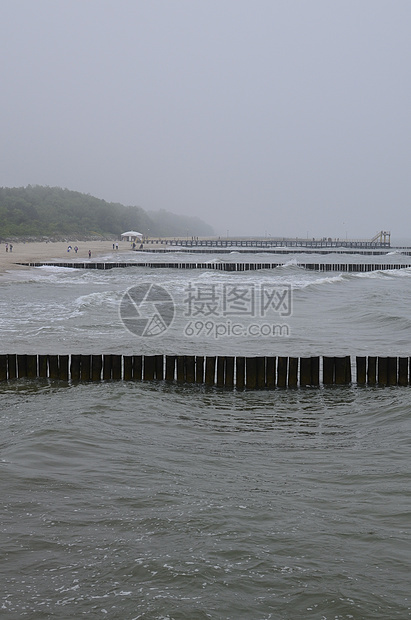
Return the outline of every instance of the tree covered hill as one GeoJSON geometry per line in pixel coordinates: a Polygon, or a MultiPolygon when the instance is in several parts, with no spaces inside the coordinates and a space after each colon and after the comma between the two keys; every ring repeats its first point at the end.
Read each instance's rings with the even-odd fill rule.
{"type": "Polygon", "coordinates": [[[127,230],[136,230],[147,236],[206,236],[214,234],[212,227],[196,217],[176,215],[164,210],[149,213],[137,206],[127,206],[117,203],[110,203],[87,194],[57,187],[29,186],[19,188],[0,188],[0,238],[17,237],[82,237],[119,235],[127,230]]]}

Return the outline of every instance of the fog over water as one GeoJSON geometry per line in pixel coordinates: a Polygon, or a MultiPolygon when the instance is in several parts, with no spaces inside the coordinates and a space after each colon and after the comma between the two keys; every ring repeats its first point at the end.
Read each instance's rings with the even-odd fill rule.
{"type": "Polygon", "coordinates": [[[0,186],[35,184],[66,187],[112,201],[200,216],[214,226],[217,234],[355,237],[371,238],[379,229],[390,230],[396,236],[407,235],[411,224],[409,204],[410,120],[410,88],[409,79],[411,3],[401,0],[391,3],[379,0],[345,1],[247,0],[178,0],[173,2],[130,0],[36,0],[3,0],[0,28],[1,63],[0,129],[2,138],[0,186]]]}

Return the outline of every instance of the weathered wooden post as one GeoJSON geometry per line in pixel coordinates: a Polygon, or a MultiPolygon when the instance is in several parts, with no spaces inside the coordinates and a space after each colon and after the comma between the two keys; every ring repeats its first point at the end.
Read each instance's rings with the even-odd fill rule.
{"type": "Polygon", "coordinates": [[[247,357],[245,361],[246,363],[246,388],[252,390],[256,389],[257,383],[257,365],[255,357],[247,357]]]}
{"type": "Polygon", "coordinates": [[[112,376],[113,380],[117,380],[118,381],[122,379],[122,355],[112,355],[112,376]]]}
{"type": "Polygon", "coordinates": [[[236,389],[241,390],[243,390],[245,386],[245,358],[243,357],[236,357],[236,389]]]}
{"type": "Polygon", "coordinates": [[[272,389],[274,389],[276,385],[276,357],[267,357],[266,360],[266,382],[267,388],[272,389]]]}
{"type": "Polygon", "coordinates": [[[404,386],[408,385],[408,374],[409,358],[407,357],[401,357],[400,356],[399,361],[398,383],[400,386],[404,386]]]}
{"type": "MultiPolygon", "coordinates": [[[[71,357],[71,363],[70,368],[71,380],[74,382],[78,382],[80,379],[80,355],[74,353],[71,357]]],[[[49,368],[49,377],[52,378],[52,371],[54,375],[55,369],[52,369],[52,364],[54,367],[54,363],[50,364],[52,356],[48,356],[49,368]]]]}
{"type": "Polygon", "coordinates": [[[132,380],[133,372],[133,357],[128,355],[124,355],[126,356],[123,356],[124,370],[124,381],[128,381],[132,380]]]}
{"type": "Polygon", "coordinates": [[[18,378],[28,377],[27,376],[27,355],[25,354],[19,354],[18,353],[17,358],[18,378]]]}
{"type": "Polygon", "coordinates": [[[80,357],[80,377],[81,381],[87,382],[90,381],[91,375],[91,355],[86,354],[82,354],[80,357]]]}
{"type": "Polygon", "coordinates": [[[211,357],[207,356],[206,358],[205,371],[205,384],[209,386],[211,386],[215,384],[215,373],[216,357],[211,357]]]}
{"type": "Polygon", "coordinates": [[[59,355],[58,366],[59,364],[59,379],[67,382],[69,379],[69,355],[59,355]]]}
{"type": "Polygon", "coordinates": [[[140,355],[133,355],[133,374],[132,376],[134,381],[141,381],[142,379],[142,356],[140,355]]]}
{"type": "Polygon", "coordinates": [[[323,385],[331,385],[335,383],[335,357],[323,356],[323,385]]]}
{"type": "Polygon", "coordinates": [[[39,355],[38,358],[38,376],[41,378],[47,378],[48,376],[48,364],[47,355],[39,355]]]}
{"type": "Polygon", "coordinates": [[[346,384],[351,384],[352,379],[351,360],[350,356],[346,356],[346,384]]]}
{"type": "Polygon", "coordinates": [[[174,381],[175,377],[176,356],[172,356],[168,355],[166,357],[166,375],[165,377],[166,381],[174,381]]]}
{"type": "Polygon", "coordinates": [[[390,385],[397,385],[398,383],[398,362],[396,357],[388,357],[387,384],[390,385]]]}
{"type": "Polygon", "coordinates": [[[218,356],[217,359],[217,372],[216,385],[219,387],[224,387],[225,375],[225,357],[223,356],[218,356]]]}
{"type": "Polygon", "coordinates": [[[357,382],[358,385],[364,385],[366,382],[366,358],[357,356],[356,359],[357,382]]]}
{"type": "MultiPolygon", "coordinates": [[[[49,378],[54,380],[58,380],[59,378],[59,362],[58,355],[49,355],[48,358],[49,378]]],[[[78,356],[78,360],[79,368],[80,370],[80,356],[78,356]]]]}
{"type": "Polygon", "coordinates": [[[388,361],[387,357],[378,357],[378,384],[381,385],[387,385],[388,381],[388,361]]]}
{"type": "Polygon", "coordinates": [[[143,376],[145,381],[150,381],[154,380],[155,374],[155,356],[146,356],[145,354],[144,359],[143,372],[143,376]]]}
{"type": "Polygon", "coordinates": [[[28,355],[27,356],[27,377],[30,378],[36,378],[38,377],[37,364],[37,355],[34,355],[30,354],[28,355]]]}
{"type": "Polygon", "coordinates": [[[342,357],[335,357],[335,385],[343,385],[347,384],[347,360],[346,356],[342,357]]]}
{"type": "Polygon", "coordinates": [[[234,384],[234,357],[230,356],[229,356],[225,358],[226,363],[225,370],[225,386],[229,388],[233,388],[234,384]]]}
{"type": "Polygon", "coordinates": [[[302,387],[311,385],[311,357],[309,358],[300,358],[300,386],[302,387]]]}
{"type": "Polygon", "coordinates": [[[288,358],[282,356],[278,357],[277,364],[277,387],[286,387],[287,383],[288,365],[288,358]]]}
{"type": "Polygon", "coordinates": [[[292,357],[289,358],[288,379],[288,386],[291,387],[296,387],[298,384],[298,358],[292,357]]]}
{"type": "Polygon", "coordinates": [[[196,370],[195,378],[195,382],[200,384],[204,383],[204,356],[196,356],[195,359],[195,372],[196,370]]]}
{"type": "Polygon", "coordinates": [[[367,372],[367,383],[370,385],[375,385],[376,383],[377,371],[376,373],[377,362],[377,358],[375,357],[368,357],[367,372]]]}
{"type": "Polygon", "coordinates": [[[104,354],[103,357],[103,380],[110,380],[112,377],[112,355],[110,354],[104,354]]]}
{"type": "Polygon", "coordinates": [[[319,368],[319,363],[320,361],[318,356],[315,356],[311,357],[311,385],[316,386],[318,387],[320,383],[319,368]]]}
{"type": "Polygon", "coordinates": [[[91,364],[91,379],[93,382],[97,382],[101,380],[101,375],[102,371],[103,363],[102,355],[92,355],[91,364]]]}
{"type": "Polygon", "coordinates": [[[17,377],[17,355],[15,354],[8,354],[7,356],[8,370],[8,379],[16,379],[17,377]]]}
{"type": "Polygon", "coordinates": [[[6,354],[2,354],[1,356],[0,354],[0,381],[7,381],[8,376],[7,375],[7,356],[6,354]]]}
{"type": "Polygon", "coordinates": [[[185,380],[185,360],[184,356],[180,355],[178,356],[177,357],[177,381],[182,384],[185,380]]]}
{"type": "Polygon", "coordinates": [[[189,383],[195,383],[196,376],[195,375],[196,368],[195,367],[195,356],[185,356],[186,376],[186,381],[189,383]]]}
{"type": "Polygon", "coordinates": [[[256,360],[256,365],[257,385],[257,389],[261,389],[266,387],[266,358],[264,357],[257,357],[256,360]]]}
{"type": "Polygon", "coordinates": [[[159,354],[155,356],[155,378],[158,380],[162,381],[164,378],[164,356],[159,354]]]}

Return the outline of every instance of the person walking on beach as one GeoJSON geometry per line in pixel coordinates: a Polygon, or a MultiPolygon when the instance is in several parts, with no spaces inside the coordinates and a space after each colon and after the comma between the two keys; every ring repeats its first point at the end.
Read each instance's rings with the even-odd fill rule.
{"type": "Polygon", "coordinates": [[[91,254],[91,250],[89,250],[88,253],[89,258],[91,258],[92,252],[91,254]]]}
{"type": "Polygon", "coordinates": [[[12,252],[13,248],[13,244],[10,243],[10,252],[12,252]]]}
{"type": "Polygon", "coordinates": [[[8,243],[6,243],[5,246],[6,252],[8,252],[8,243]]]}

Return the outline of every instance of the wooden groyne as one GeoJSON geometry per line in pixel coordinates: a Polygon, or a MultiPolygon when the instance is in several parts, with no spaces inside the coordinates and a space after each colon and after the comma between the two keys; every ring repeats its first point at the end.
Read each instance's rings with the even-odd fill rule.
{"type": "MultiPolygon", "coordinates": [[[[229,272],[241,272],[261,270],[270,270],[291,265],[284,265],[284,263],[244,263],[227,262],[209,263],[187,262],[23,262],[25,263],[15,263],[22,266],[35,267],[53,267],[94,270],[108,270],[118,268],[126,268],[133,267],[157,269],[211,270],[229,272]]],[[[296,263],[291,266],[299,267],[307,270],[325,272],[345,272],[349,273],[370,272],[374,271],[407,269],[411,268],[411,264],[393,263],[296,263]]]]}
{"type": "Polygon", "coordinates": [[[245,357],[223,356],[159,355],[74,354],[68,355],[0,354],[0,383],[20,379],[47,379],[73,383],[111,381],[162,381],[213,386],[221,388],[244,390],[326,386],[333,385],[348,385],[354,382],[358,385],[405,386],[411,383],[409,357],[357,357],[352,360],[350,356],[296,357],[283,357],[261,356],[245,357]]]}

